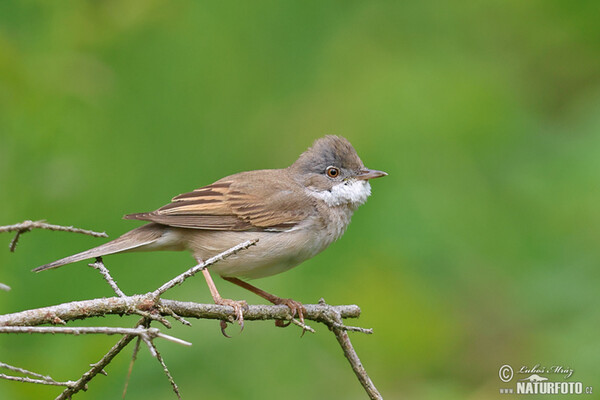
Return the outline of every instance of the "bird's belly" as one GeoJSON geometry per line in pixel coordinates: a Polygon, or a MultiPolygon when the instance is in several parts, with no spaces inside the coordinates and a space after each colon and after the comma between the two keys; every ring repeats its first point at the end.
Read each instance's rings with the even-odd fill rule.
{"type": "Polygon", "coordinates": [[[258,243],[209,267],[209,270],[217,273],[222,276],[246,278],[251,279],[265,277],[283,272],[314,256],[328,246],[332,241],[320,232],[312,233],[302,229],[294,231],[282,232],[247,232],[187,230],[188,246],[196,258],[205,260],[241,243],[247,240],[258,239],[258,243]]]}

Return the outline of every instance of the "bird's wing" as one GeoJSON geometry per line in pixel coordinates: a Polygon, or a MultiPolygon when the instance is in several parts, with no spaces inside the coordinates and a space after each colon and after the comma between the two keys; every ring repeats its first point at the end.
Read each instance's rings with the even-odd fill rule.
{"type": "Polygon", "coordinates": [[[249,230],[267,230],[278,231],[290,229],[307,217],[312,208],[307,208],[305,202],[310,200],[299,185],[291,181],[282,179],[287,172],[283,170],[270,170],[268,171],[250,171],[224,178],[210,185],[174,197],[170,203],[152,212],[126,215],[124,218],[150,221],[170,226],[195,229],[244,231],[249,230]]]}

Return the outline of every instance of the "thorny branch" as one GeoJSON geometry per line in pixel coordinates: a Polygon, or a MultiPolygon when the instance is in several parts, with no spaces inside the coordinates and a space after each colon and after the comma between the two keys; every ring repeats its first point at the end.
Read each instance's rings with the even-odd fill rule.
{"type": "Polygon", "coordinates": [[[258,242],[258,239],[246,241],[235,246],[191,268],[185,272],[172,279],[153,292],[154,297],[160,296],[168,290],[183,283],[188,278],[194,275],[198,272],[213,264],[250,247],[254,245],[258,242]]]}
{"type": "MultiPolygon", "coordinates": [[[[216,319],[232,322],[235,316],[232,307],[170,300],[160,298],[165,292],[201,270],[255,244],[259,240],[252,240],[240,244],[191,268],[153,291],[142,295],[127,296],[119,288],[100,258],[90,265],[99,271],[117,295],[117,297],[78,301],[8,314],[0,315],[0,333],[31,333],[94,334],[119,334],[124,335],[106,354],[76,381],[58,382],[50,377],[0,363],[0,367],[27,375],[23,377],[0,374],[0,378],[24,382],[62,386],[67,387],[56,399],[70,399],[72,395],[82,390],[87,390],[87,383],[98,374],[105,374],[104,368],[135,338],[147,345],[151,354],[159,361],[177,397],[181,399],[178,388],[153,341],[156,336],[189,346],[191,343],[163,334],[157,329],[149,326],[152,320],[158,320],[166,326],[171,327],[164,317],[172,317],[186,325],[191,325],[183,318],[216,319]],[[89,328],[56,326],[38,327],[43,324],[64,325],[67,321],[107,315],[141,314],[143,318],[135,324],[135,328],[119,328],[95,327],[89,328]]],[[[343,325],[342,318],[358,318],[361,309],[354,305],[330,306],[322,298],[318,304],[305,305],[304,319],[323,323],[333,332],[358,379],[371,399],[382,399],[362,365],[348,337],[348,330],[370,334],[373,330],[343,325]]],[[[293,319],[287,306],[279,305],[251,305],[244,313],[244,320],[290,320],[304,329],[314,332],[313,329],[293,319]]],[[[65,231],[105,237],[106,234],[70,227],[47,224],[41,221],[26,221],[20,224],[0,227],[0,232],[18,232],[9,247],[13,252],[21,234],[35,228],[65,231]]],[[[135,359],[136,347],[132,363],[135,359]]]]}
{"type": "MultiPolygon", "coordinates": [[[[234,313],[231,307],[212,304],[204,304],[164,299],[153,300],[149,297],[144,295],[132,295],[134,296],[102,298],[70,302],[48,307],[27,310],[10,314],[0,315],[0,328],[13,326],[18,327],[37,326],[45,324],[63,324],[68,321],[113,315],[125,315],[136,314],[136,310],[143,310],[165,316],[170,316],[170,311],[187,318],[227,320],[234,317],[234,313]]],[[[358,318],[360,314],[360,308],[355,305],[349,305],[333,306],[325,304],[305,304],[306,311],[305,319],[330,324],[336,327],[327,317],[333,312],[340,314],[341,318],[358,318]]],[[[282,305],[249,305],[244,314],[246,320],[285,320],[290,318],[289,307],[282,305]]],[[[340,324],[341,329],[357,330],[353,327],[344,327],[340,324]]]]}
{"type": "Polygon", "coordinates": [[[115,281],[112,277],[108,269],[104,265],[101,257],[98,257],[95,263],[87,264],[91,267],[99,271],[106,281],[116,294],[120,297],[125,297],[125,295],[118,286],[115,281]]]}
{"type": "MultiPolygon", "coordinates": [[[[376,400],[383,398],[371,380],[361,362],[350,340],[347,332],[350,330],[359,330],[365,333],[372,333],[372,330],[368,331],[361,328],[347,327],[343,324],[342,317],[340,313],[330,309],[328,312],[323,314],[324,322],[335,335],[345,355],[362,386],[363,386],[370,398],[376,400]]],[[[325,305],[324,299],[321,299],[318,304],[325,305]]]]}
{"type": "MultiPolygon", "coordinates": [[[[34,229],[43,229],[55,231],[63,231],[83,234],[98,237],[109,237],[105,232],[98,232],[72,227],[74,226],[64,226],[49,224],[43,221],[34,221],[26,220],[24,222],[12,225],[4,226],[0,226],[0,233],[11,232],[17,232],[9,245],[10,252],[14,252],[21,235],[34,229]]],[[[10,291],[10,287],[0,282],[0,290],[10,291]]]]}
{"type": "Polygon", "coordinates": [[[16,367],[0,362],[0,368],[8,369],[8,370],[22,374],[27,376],[15,376],[3,374],[0,374],[0,378],[9,380],[49,385],[62,386],[71,386],[75,383],[71,381],[65,382],[59,382],[55,380],[49,376],[36,373],[22,368],[16,367]]]}
{"type": "Polygon", "coordinates": [[[55,231],[61,231],[84,234],[96,237],[109,237],[105,232],[98,232],[72,227],[74,226],[65,226],[49,224],[43,221],[32,221],[28,220],[21,223],[5,226],[0,226],[0,233],[9,232],[17,232],[9,246],[10,251],[14,252],[15,249],[21,234],[31,231],[33,229],[43,229],[55,231]]]}
{"type": "Polygon", "coordinates": [[[133,335],[126,335],[121,338],[97,363],[91,364],[91,369],[84,373],[81,378],[62,392],[55,400],[62,400],[71,399],[72,395],[82,390],[87,390],[87,383],[97,375],[103,373],[104,369],[114,358],[117,355],[137,336],[133,335]]]}
{"type": "Polygon", "coordinates": [[[155,328],[143,328],[99,327],[42,327],[20,326],[0,326],[0,333],[31,333],[54,334],[69,334],[73,335],[94,334],[99,334],[112,335],[117,334],[138,336],[144,340],[150,340],[159,337],[175,343],[191,346],[192,344],[177,338],[161,333],[159,329],[155,328]]]}

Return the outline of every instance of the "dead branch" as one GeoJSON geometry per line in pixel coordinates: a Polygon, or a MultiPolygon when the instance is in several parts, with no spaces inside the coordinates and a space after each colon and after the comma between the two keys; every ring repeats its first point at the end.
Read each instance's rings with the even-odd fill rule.
{"type": "Polygon", "coordinates": [[[0,374],[0,378],[8,380],[19,381],[29,383],[43,384],[47,385],[64,386],[69,387],[75,383],[71,381],[65,382],[61,382],[54,380],[51,376],[39,374],[19,367],[13,366],[0,362],[0,368],[7,369],[11,371],[20,373],[27,376],[15,376],[0,374]]]}
{"type": "Polygon", "coordinates": [[[153,296],[157,297],[163,294],[168,290],[183,283],[188,278],[194,275],[201,270],[204,269],[213,264],[250,247],[254,245],[258,242],[258,238],[253,240],[249,240],[239,244],[207,260],[200,263],[174,278],[169,281],[153,292],[153,296]]]}
{"type": "Polygon", "coordinates": [[[87,265],[99,271],[106,281],[116,294],[120,297],[125,297],[125,295],[118,286],[115,281],[112,277],[108,269],[103,265],[102,257],[98,257],[95,262],[87,265]]]}
{"type": "Polygon", "coordinates": [[[113,335],[115,334],[140,336],[144,341],[149,341],[157,337],[159,337],[175,343],[191,346],[192,344],[177,338],[162,333],[156,328],[143,328],[99,327],[43,327],[21,326],[0,326],[0,333],[31,333],[52,334],[68,334],[75,335],[94,334],[113,335]]]}
{"type": "Polygon", "coordinates": [[[30,383],[46,385],[61,386],[69,386],[73,384],[71,381],[65,382],[47,381],[49,380],[38,379],[26,377],[15,376],[3,374],[0,374],[0,379],[2,379],[22,382],[26,383],[30,383]]]}
{"type": "MultiPolygon", "coordinates": [[[[342,316],[334,310],[330,309],[322,316],[326,319],[326,323],[334,334],[353,370],[359,381],[368,394],[370,399],[375,400],[379,400],[383,398],[371,380],[361,362],[351,342],[347,332],[350,330],[354,331],[358,329],[364,332],[361,328],[349,327],[343,326],[342,316]]],[[[320,304],[324,304],[325,303],[323,299],[321,299],[320,304]]],[[[373,333],[371,331],[364,333],[373,333]]]]}
{"type": "MultiPolygon", "coordinates": [[[[137,314],[136,310],[156,313],[168,317],[173,312],[179,316],[187,318],[229,320],[235,317],[232,307],[212,304],[204,304],[164,299],[154,299],[150,296],[142,295],[115,297],[77,301],[8,314],[0,315],[0,327],[7,326],[37,326],[45,324],[63,324],[67,321],[112,315],[122,315],[137,314]]],[[[360,308],[355,305],[349,305],[333,306],[325,304],[306,304],[305,320],[327,323],[330,322],[325,316],[338,312],[341,318],[358,318],[360,314],[360,308]]],[[[290,316],[289,308],[284,305],[251,305],[244,313],[246,320],[288,320],[290,316]]]]}
{"type": "Polygon", "coordinates": [[[62,400],[71,399],[72,395],[82,390],[87,390],[87,383],[97,375],[103,373],[104,369],[114,358],[118,354],[137,336],[133,335],[124,335],[97,363],[91,364],[91,369],[84,373],[81,378],[72,385],[66,388],[55,400],[62,400]]]}
{"type": "Polygon", "coordinates": [[[98,232],[72,227],[74,226],[65,226],[49,224],[43,221],[36,221],[26,220],[24,222],[12,225],[4,226],[0,226],[0,233],[9,232],[17,232],[9,246],[10,251],[14,252],[15,249],[21,234],[31,231],[33,229],[43,229],[55,231],[62,231],[83,234],[96,237],[109,237],[105,232],[98,232]]]}
{"type": "MultiPolygon", "coordinates": [[[[153,356],[159,361],[177,397],[181,398],[178,388],[152,339],[159,337],[186,345],[192,344],[161,333],[158,329],[149,327],[152,321],[157,320],[170,328],[170,323],[163,317],[171,317],[186,325],[191,325],[183,318],[214,319],[233,322],[235,317],[233,307],[162,299],[164,293],[205,268],[255,244],[259,240],[251,240],[240,244],[214,257],[196,265],[164,284],[160,288],[142,295],[127,296],[119,288],[100,258],[90,265],[98,270],[118,297],[77,301],[8,314],[0,315],[0,333],[51,333],[74,334],[120,334],[124,336],[77,381],[57,382],[51,378],[14,367],[4,367],[29,376],[21,377],[0,374],[0,378],[26,382],[67,386],[57,399],[70,399],[74,393],[87,389],[87,383],[99,373],[104,373],[104,367],[134,339],[138,338],[130,371],[140,343],[144,342],[153,356]],[[132,328],[119,328],[97,327],[87,328],[58,326],[38,327],[43,324],[64,325],[68,321],[103,316],[112,314],[123,315],[139,314],[144,317],[132,328]]],[[[358,318],[361,310],[355,305],[330,306],[322,298],[319,304],[305,305],[304,319],[325,324],[335,335],[357,377],[371,399],[382,398],[367,374],[350,341],[347,331],[355,331],[370,334],[373,330],[343,325],[343,318],[358,318]]],[[[288,320],[302,327],[303,331],[307,330],[314,332],[312,328],[294,319],[286,305],[251,305],[244,312],[244,320],[288,320]]],[[[20,224],[0,227],[0,232],[18,232],[10,246],[12,252],[21,234],[35,228],[74,232],[97,236],[106,236],[106,234],[74,228],[47,224],[41,221],[26,221],[20,224]]]]}

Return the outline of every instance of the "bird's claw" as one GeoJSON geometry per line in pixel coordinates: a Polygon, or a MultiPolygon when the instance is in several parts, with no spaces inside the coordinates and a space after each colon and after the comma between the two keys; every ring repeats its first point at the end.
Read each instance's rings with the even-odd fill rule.
{"type": "MultiPolygon", "coordinates": [[[[273,303],[280,305],[286,305],[290,310],[293,319],[297,314],[301,323],[304,324],[304,313],[306,313],[306,309],[304,308],[303,304],[295,300],[288,298],[280,298],[273,303]]],[[[280,320],[275,321],[276,326],[281,327],[287,327],[292,322],[287,320],[287,322],[280,320]]]]}
{"type": "MultiPolygon", "coordinates": [[[[229,299],[224,299],[222,298],[215,301],[216,304],[219,305],[229,306],[233,308],[235,316],[235,321],[237,321],[241,328],[240,331],[243,331],[244,327],[244,323],[243,312],[244,310],[248,311],[248,306],[247,302],[243,300],[237,301],[229,299]]],[[[227,322],[222,320],[220,323],[222,333],[224,336],[229,338],[230,336],[225,333],[225,330],[227,326],[227,322]]]]}

